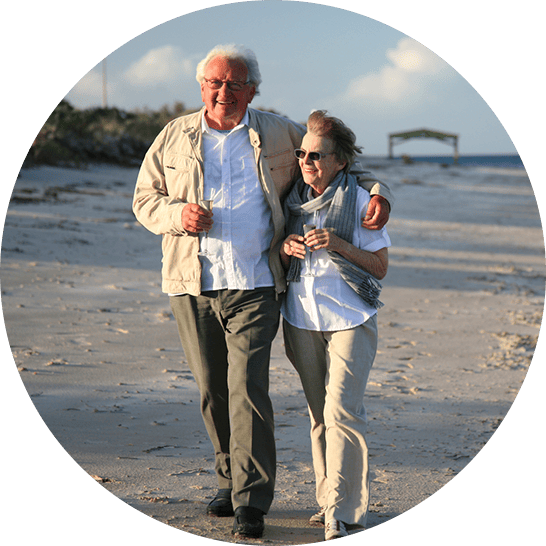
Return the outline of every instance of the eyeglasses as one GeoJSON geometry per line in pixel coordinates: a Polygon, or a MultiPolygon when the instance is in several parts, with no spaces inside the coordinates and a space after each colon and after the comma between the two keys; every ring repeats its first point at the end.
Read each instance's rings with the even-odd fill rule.
{"type": "Polygon", "coordinates": [[[218,90],[222,88],[225,83],[230,91],[241,91],[245,85],[247,85],[251,81],[243,82],[235,81],[231,81],[211,80],[204,78],[205,82],[207,83],[208,87],[214,90],[218,90]]]}
{"type": "Polygon", "coordinates": [[[299,159],[304,159],[308,154],[309,159],[313,161],[319,161],[324,157],[330,155],[331,155],[335,152],[326,153],[313,151],[314,152],[306,152],[305,150],[299,149],[295,149],[294,152],[295,157],[299,159]]]}

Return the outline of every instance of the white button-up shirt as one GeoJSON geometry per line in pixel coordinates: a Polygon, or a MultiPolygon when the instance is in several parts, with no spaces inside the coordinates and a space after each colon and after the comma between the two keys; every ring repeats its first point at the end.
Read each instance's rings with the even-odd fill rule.
{"type": "MultiPolygon", "coordinates": [[[[306,267],[305,261],[302,261],[301,282],[290,282],[281,310],[284,319],[297,328],[318,331],[332,331],[345,330],[362,324],[377,312],[376,308],[369,307],[342,278],[335,265],[330,259],[327,250],[321,249],[311,253],[311,268],[306,267]]],[[[368,192],[358,186],[356,213],[352,244],[358,248],[372,252],[391,246],[391,241],[385,228],[378,231],[368,230],[361,227],[362,211],[367,209],[370,197],[368,192]]],[[[329,208],[325,207],[306,216],[303,222],[316,224],[317,228],[322,228],[329,208]]]]}
{"type": "Polygon", "coordinates": [[[201,237],[201,246],[205,245],[208,255],[199,257],[202,264],[201,291],[225,289],[243,290],[274,285],[274,279],[269,267],[268,260],[270,245],[274,232],[271,214],[258,177],[254,151],[249,138],[248,126],[249,116],[247,111],[241,123],[230,131],[217,131],[210,128],[203,117],[202,125],[204,146],[204,199],[214,198],[213,209],[213,224],[206,241],[201,237]]]}

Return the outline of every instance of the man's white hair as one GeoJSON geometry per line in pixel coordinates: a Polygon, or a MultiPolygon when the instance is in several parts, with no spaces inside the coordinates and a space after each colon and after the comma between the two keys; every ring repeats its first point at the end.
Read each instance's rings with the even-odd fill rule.
{"type": "Polygon", "coordinates": [[[259,95],[259,86],[262,81],[257,59],[253,51],[242,45],[232,44],[215,46],[197,66],[196,75],[196,79],[200,85],[204,80],[204,76],[207,66],[212,59],[218,56],[239,61],[246,65],[248,72],[248,80],[256,89],[256,95],[259,95]]]}

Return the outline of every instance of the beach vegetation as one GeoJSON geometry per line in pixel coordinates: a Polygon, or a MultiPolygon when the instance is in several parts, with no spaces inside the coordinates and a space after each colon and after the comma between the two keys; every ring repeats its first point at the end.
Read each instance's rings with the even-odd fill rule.
{"type": "Polygon", "coordinates": [[[147,150],[156,136],[167,123],[178,116],[193,112],[197,109],[189,109],[181,102],[155,110],[144,109],[132,111],[124,111],[115,107],[107,108],[98,107],[80,110],[74,107],[66,100],[62,100],[50,115],[36,137],[26,157],[24,166],[47,165],[79,167],[93,163],[106,163],[127,166],[135,166],[140,164],[147,150]]]}
{"type": "MultiPolygon", "coordinates": [[[[97,107],[79,110],[63,99],[52,112],[36,137],[26,157],[23,167],[29,167],[41,165],[62,166],[80,168],[90,164],[104,163],[125,166],[140,166],[146,152],[155,138],[168,122],[180,116],[195,112],[200,108],[187,108],[183,102],[176,102],[172,105],[166,105],[156,110],[146,108],[127,111],[114,107],[97,107]]],[[[263,109],[270,112],[280,114],[272,109],[263,109]]]]}

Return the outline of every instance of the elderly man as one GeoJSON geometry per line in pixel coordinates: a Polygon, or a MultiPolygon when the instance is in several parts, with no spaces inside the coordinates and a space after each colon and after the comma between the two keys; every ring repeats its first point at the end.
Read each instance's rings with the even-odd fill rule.
{"type": "MultiPolygon", "coordinates": [[[[205,106],[198,112],[178,118],[169,123],[154,141],[143,162],[136,185],[133,207],[137,219],[150,231],[163,236],[162,289],[168,294],[186,358],[200,390],[202,415],[215,451],[215,466],[219,487],[218,494],[206,510],[212,516],[235,516],[232,534],[253,538],[262,537],[265,519],[273,498],[276,461],[272,404],[268,392],[270,350],[279,326],[279,295],[286,290],[286,282],[278,250],[284,238],[284,220],[281,203],[299,172],[294,152],[300,145],[306,128],[280,116],[247,108],[258,91],[261,79],[257,61],[252,52],[239,46],[218,46],[198,65],[197,76],[205,106]],[[198,204],[214,196],[213,212],[198,204]]],[[[381,228],[388,218],[390,194],[372,175],[362,172],[360,183],[373,195],[364,224],[373,229],[381,228]]]]}

